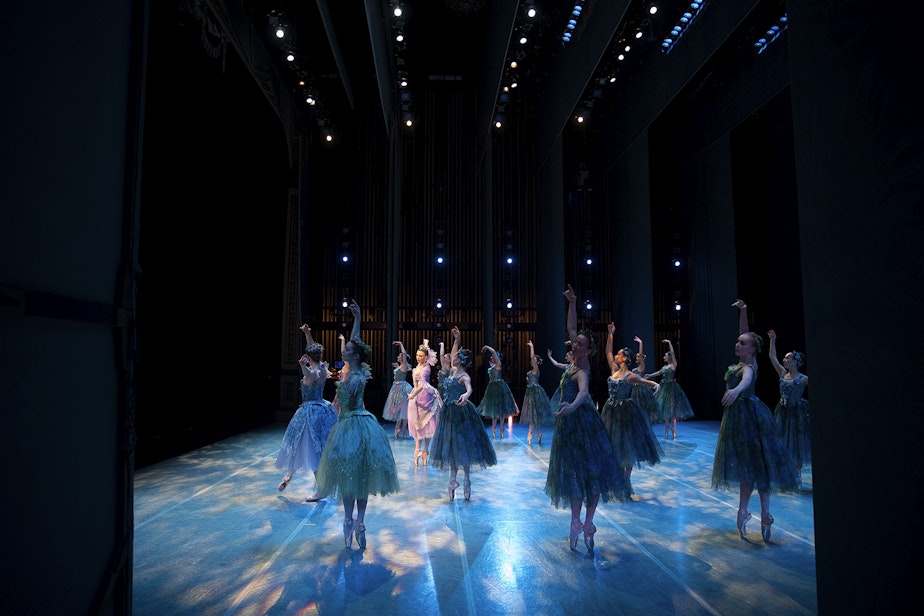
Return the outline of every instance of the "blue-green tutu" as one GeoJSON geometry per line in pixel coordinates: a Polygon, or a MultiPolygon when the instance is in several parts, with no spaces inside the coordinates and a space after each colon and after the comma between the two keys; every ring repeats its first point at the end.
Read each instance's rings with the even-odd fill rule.
{"type": "Polygon", "coordinates": [[[656,397],[660,410],[660,417],[662,421],[691,419],[694,414],[690,403],[685,393],[674,378],[675,372],[670,366],[664,366],[661,370],[660,390],[656,397]]]}
{"type": "MultiPolygon", "coordinates": [[[[602,503],[616,500],[623,501],[629,497],[630,488],[624,472],[622,462],[612,445],[600,416],[589,396],[582,405],[569,414],[560,416],[556,420],[551,446],[545,491],[555,508],[570,508],[572,498],[584,499],[598,494],[602,503]]],[[[562,376],[561,389],[562,400],[569,402],[574,400],[578,391],[578,384],[570,378],[574,371],[569,367],[562,376]]]]}
{"type": "Polygon", "coordinates": [[[456,403],[467,388],[456,377],[448,377],[445,382],[445,396],[443,400],[442,413],[429,449],[429,464],[437,468],[453,470],[478,467],[483,468],[497,464],[495,450],[484,428],[482,417],[478,414],[474,405],[469,400],[461,405],[456,403]]]}
{"type": "Polygon", "coordinates": [[[809,401],[801,397],[805,387],[803,376],[801,375],[795,379],[780,379],[780,389],[781,397],[774,410],[774,417],[779,427],[784,444],[797,470],[811,463],[810,415],[809,410],[809,401]]]}
{"type": "Polygon", "coordinates": [[[634,387],[625,379],[613,380],[611,376],[607,381],[609,396],[601,411],[601,419],[613,445],[625,468],[632,465],[640,466],[642,461],[653,465],[658,463],[663,452],[652,429],[650,420],[631,396],[634,387]]]}
{"type": "Polygon", "coordinates": [[[351,371],[343,381],[337,383],[340,412],[339,418],[331,431],[321,457],[316,475],[317,491],[322,496],[338,496],[365,500],[370,495],[385,495],[399,492],[400,488],[395,462],[388,437],[376,417],[363,408],[363,394],[367,378],[371,376],[367,366],[363,363],[363,369],[351,371]]]}
{"type": "Polygon", "coordinates": [[[538,382],[538,375],[530,371],[526,376],[527,384],[523,400],[519,422],[525,424],[534,424],[541,427],[554,425],[555,421],[552,411],[550,400],[544,389],[538,382]]]}
{"type": "MultiPolygon", "coordinates": [[[[784,445],[777,425],[769,408],[754,395],[754,380],[746,390],[742,391],[734,403],[725,409],[720,427],[714,460],[712,483],[713,489],[737,490],[740,483],[753,483],[760,493],[772,490],[793,491],[798,487],[795,469],[790,456],[784,445]]],[[[740,364],[735,366],[730,366],[725,376],[727,389],[733,389],[741,381],[743,368],[740,364]]]]}

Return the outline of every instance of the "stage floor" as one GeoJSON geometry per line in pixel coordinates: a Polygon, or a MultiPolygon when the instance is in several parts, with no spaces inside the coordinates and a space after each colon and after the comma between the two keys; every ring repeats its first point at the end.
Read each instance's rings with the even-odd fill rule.
{"type": "MultiPolygon", "coordinates": [[[[711,490],[711,473],[719,421],[680,422],[676,440],[663,440],[663,426],[653,426],[665,452],[662,463],[633,471],[634,502],[600,504],[596,516],[596,550],[588,555],[581,538],[575,551],[568,547],[569,509],[554,509],[544,491],[552,429],[545,429],[542,445],[526,445],[527,427],[516,424],[494,443],[499,464],[486,470],[473,470],[471,501],[463,500],[461,487],[452,503],[447,496],[448,472],[413,465],[414,440],[391,440],[401,482],[401,494],[370,498],[366,517],[367,549],[345,548],[341,530],[342,502],[331,499],[315,504],[303,502],[313,492],[314,476],[298,472],[284,493],[276,491],[282,474],[273,466],[286,424],[267,426],[136,471],[134,500],[133,613],[137,616],[263,614],[332,614],[377,616],[619,614],[789,615],[817,613],[813,509],[812,494],[774,494],[770,506],[776,521],[769,545],[761,540],[758,496],[753,494],[747,540],[740,539],[735,528],[738,493],[711,490]]],[[[811,487],[811,469],[803,471],[805,486],[811,487]]],[[[384,423],[383,429],[391,438],[394,424],[384,423]]]]}

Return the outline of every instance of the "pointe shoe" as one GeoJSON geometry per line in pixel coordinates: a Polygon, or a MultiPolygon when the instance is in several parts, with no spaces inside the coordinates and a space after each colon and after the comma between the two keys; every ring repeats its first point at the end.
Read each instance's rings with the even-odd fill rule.
{"type": "Polygon", "coordinates": [[[737,515],[737,519],[736,523],[738,532],[741,539],[745,539],[746,531],[746,524],[750,521],[752,517],[750,513],[745,510],[739,509],[737,515]]]}
{"type": "Polygon", "coordinates": [[[419,450],[415,450],[414,455],[414,464],[416,468],[419,464],[422,456],[422,454],[419,450]]]}
{"type": "Polygon", "coordinates": [[[533,437],[532,433],[528,433],[527,440],[528,447],[529,446],[531,446],[531,442],[533,437]]]}
{"type": "Polygon", "coordinates": [[[453,478],[449,483],[449,500],[454,501],[455,494],[455,490],[461,485],[453,478]]]}
{"type": "Polygon", "coordinates": [[[542,432],[538,433],[537,444],[541,445],[542,441],[542,432]]]}
{"type": "Polygon", "coordinates": [[[471,484],[470,480],[465,480],[463,484],[463,493],[465,501],[469,501],[471,496],[471,484]]]}
{"type": "Polygon", "coordinates": [[[497,428],[496,426],[492,426],[492,439],[496,440],[497,438],[497,428]]]}
{"type": "Polygon", "coordinates": [[[771,536],[771,526],[775,521],[773,517],[769,513],[765,515],[767,516],[762,515],[761,520],[761,532],[763,541],[769,543],[771,536]]]}
{"type": "Polygon", "coordinates": [[[569,545],[570,549],[575,550],[577,545],[578,538],[583,530],[584,526],[582,522],[578,519],[571,522],[569,538],[569,545]]]}
{"type": "Polygon", "coordinates": [[[428,461],[429,453],[428,451],[424,451],[423,453],[422,451],[422,462],[423,466],[427,466],[428,461]]]}
{"type": "Polygon", "coordinates": [[[350,519],[351,520],[344,519],[343,524],[343,534],[345,545],[345,547],[351,547],[352,542],[352,538],[354,530],[354,520],[350,519]]]}
{"type": "Polygon", "coordinates": [[[366,547],[366,538],[365,533],[366,529],[363,523],[355,523],[355,537],[358,545],[361,550],[364,550],[366,547]]]}
{"type": "Polygon", "coordinates": [[[588,552],[593,553],[594,549],[594,535],[597,530],[595,526],[592,522],[590,523],[585,523],[583,526],[584,540],[585,546],[588,552]]]}
{"type": "Polygon", "coordinates": [[[277,490],[281,492],[286,489],[288,485],[291,480],[291,476],[287,474],[283,479],[278,486],[277,490]]]}

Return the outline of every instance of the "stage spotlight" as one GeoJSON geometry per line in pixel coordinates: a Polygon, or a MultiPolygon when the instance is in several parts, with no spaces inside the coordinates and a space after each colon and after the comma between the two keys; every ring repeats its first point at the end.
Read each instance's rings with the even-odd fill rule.
{"type": "Polygon", "coordinates": [[[589,311],[593,309],[593,303],[589,300],[585,302],[585,309],[589,311]]]}
{"type": "Polygon", "coordinates": [[[593,259],[589,257],[585,260],[586,265],[591,266],[593,263],[593,259]]]}
{"type": "Polygon", "coordinates": [[[437,299],[435,303],[435,307],[438,309],[442,309],[443,307],[443,303],[441,299],[437,299]]]}
{"type": "Polygon", "coordinates": [[[444,263],[444,258],[443,256],[440,256],[436,257],[436,263],[441,265],[442,264],[444,263]]]}
{"type": "Polygon", "coordinates": [[[342,309],[343,308],[348,308],[349,303],[348,302],[346,298],[343,298],[341,302],[342,309]]]}
{"type": "Polygon", "coordinates": [[[681,309],[681,304],[678,302],[674,305],[675,311],[680,311],[681,309]]]}
{"type": "Polygon", "coordinates": [[[680,267],[681,263],[682,262],[678,259],[676,259],[673,261],[673,265],[676,267],[680,267]]]}
{"type": "Polygon", "coordinates": [[[506,259],[506,264],[511,265],[513,264],[514,260],[512,256],[508,256],[506,259]]]}
{"type": "Polygon", "coordinates": [[[506,301],[505,305],[506,309],[510,310],[511,309],[513,308],[513,304],[512,300],[508,298],[506,301]]]}
{"type": "Polygon", "coordinates": [[[346,263],[349,262],[349,256],[344,254],[341,258],[342,262],[346,263]]]}

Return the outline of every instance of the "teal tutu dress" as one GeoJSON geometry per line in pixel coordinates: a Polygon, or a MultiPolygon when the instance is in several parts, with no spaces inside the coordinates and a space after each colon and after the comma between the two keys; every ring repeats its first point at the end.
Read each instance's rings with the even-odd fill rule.
{"type": "Polygon", "coordinates": [[[625,467],[633,465],[640,467],[642,461],[653,465],[659,462],[663,451],[652,429],[650,420],[637,402],[632,398],[633,386],[624,378],[615,380],[611,376],[607,380],[609,396],[601,411],[601,418],[615,450],[625,467]]]}
{"type": "MultiPolygon", "coordinates": [[[[725,409],[720,427],[714,460],[712,483],[713,489],[737,490],[739,482],[753,483],[758,491],[794,491],[798,486],[795,469],[770,409],[754,395],[755,377],[747,390],[741,392],[735,402],[725,409]]],[[[744,368],[741,363],[729,367],[725,374],[726,390],[734,389],[741,381],[744,368]]]]}
{"type": "Polygon", "coordinates": [[[316,475],[317,490],[322,497],[337,496],[359,499],[364,499],[376,494],[383,496],[399,492],[400,488],[395,462],[389,441],[384,430],[374,415],[363,408],[363,397],[366,381],[372,377],[368,365],[363,364],[361,370],[351,370],[344,380],[336,383],[340,407],[339,419],[332,428],[321,457],[316,475]]]}
{"type": "Polygon", "coordinates": [[[391,422],[396,422],[401,419],[407,419],[408,403],[408,395],[412,390],[411,384],[407,379],[407,372],[396,367],[393,371],[393,383],[387,396],[382,416],[384,420],[391,422]]]}
{"type": "Polygon", "coordinates": [[[779,427],[784,444],[797,470],[811,463],[810,423],[809,401],[802,397],[805,388],[804,375],[800,375],[795,379],[780,378],[780,398],[774,410],[774,417],[779,427]]]}
{"type": "Polygon", "coordinates": [[[518,410],[511,390],[508,384],[501,378],[500,373],[494,366],[490,366],[488,370],[489,382],[485,389],[485,393],[477,408],[478,413],[483,416],[489,418],[505,419],[510,416],[517,414],[518,410]]]}
{"type": "MultiPolygon", "coordinates": [[[[648,418],[651,423],[657,423],[661,421],[660,410],[657,400],[653,392],[653,389],[642,384],[633,384],[631,398],[636,401],[648,418]]],[[[644,378],[644,374],[634,369],[634,373],[644,378]]]]}
{"type": "MultiPolygon", "coordinates": [[[[614,449],[598,411],[588,396],[582,405],[571,413],[557,417],[553,435],[545,491],[555,508],[570,508],[572,498],[587,498],[598,493],[602,502],[626,500],[630,494],[630,488],[623,469],[623,463],[614,449]]],[[[569,366],[562,375],[561,387],[561,399],[567,403],[575,399],[578,392],[578,383],[571,378],[575,370],[573,366],[569,366]]]]}
{"type": "Polygon", "coordinates": [[[526,376],[527,385],[523,400],[519,422],[523,424],[534,424],[538,426],[552,426],[555,422],[550,399],[543,388],[538,382],[539,375],[529,371],[526,376]]]}
{"type": "Polygon", "coordinates": [[[681,420],[693,418],[694,414],[690,403],[686,395],[675,379],[675,372],[668,364],[661,368],[660,390],[656,397],[660,410],[660,417],[663,422],[675,419],[681,420]]]}
{"type": "Polygon", "coordinates": [[[484,427],[482,417],[478,414],[474,404],[468,401],[461,405],[456,403],[466,389],[457,376],[450,376],[445,379],[445,395],[442,406],[442,413],[429,449],[429,464],[440,469],[454,469],[479,467],[483,469],[497,463],[496,453],[484,427]]]}

